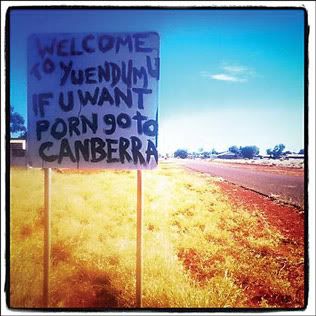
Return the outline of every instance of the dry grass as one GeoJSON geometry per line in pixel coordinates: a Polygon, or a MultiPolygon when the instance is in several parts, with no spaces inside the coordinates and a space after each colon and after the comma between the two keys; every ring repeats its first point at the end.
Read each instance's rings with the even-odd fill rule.
{"type": "MultiPolygon", "coordinates": [[[[298,264],[303,260],[301,252],[277,257],[268,254],[282,245],[282,236],[265,222],[259,212],[250,213],[242,209],[234,209],[210,177],[186,172],[169,164],[162,164],[156,171],[144,171],[144,264],[143,307],[215,307],[286,306],[297,307],[303,304],[301,297],[291,285],[288,273],[283,272],[284,262],[298,264]]],[[[52,252],[50,284],[50,307],[120,307],[127,308],[135,306],[136,197],[136,171],[108,171],[92,173],[59,173],[54,171],[52,181],[52,252]]],[[[11,254],[10,267],[11,283],[10,297],[12,307],[41,307],[43,239],[43,173],[39,169],[13,169],[11,171],[11,254]]]]}

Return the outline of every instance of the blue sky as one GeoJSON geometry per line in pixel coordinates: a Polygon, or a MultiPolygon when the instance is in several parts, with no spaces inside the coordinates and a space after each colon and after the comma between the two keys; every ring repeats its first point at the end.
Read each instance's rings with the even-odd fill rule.
{"type": "Polygon", "coordinates": [[[173,151],[179,147],[194,150],[198,148],[224,150],[231,145],[257,145],[262,152],[278,143],[284,143],[287,149],[297,151],[303,147],[304,93],[304,17],[303,10],[203,10],[73,10],[59,11],[41,10],[13,11],[11,17],[11,72],[10,93],[11,103],[17,111],[25,117],[27,112],[26,99],[27,38],[31,33],[86,32],[114,32],[155,31],[160,34],[160,43],[161,73],[159,88],[159,143],[158,147],[160,152],[173,151]]]}

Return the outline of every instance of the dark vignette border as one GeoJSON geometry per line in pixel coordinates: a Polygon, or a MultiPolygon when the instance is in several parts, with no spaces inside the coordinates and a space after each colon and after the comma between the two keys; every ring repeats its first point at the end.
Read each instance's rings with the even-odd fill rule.
{"type": "Polygon", "coordinates": [[[99,6],[73,6],[58,5],[54,6],[23,6],[9,7],[6,13],[5,32],[5,87],[6,91],[5,110],[6,133],[5,138],[6,159],[5,174],[6,191],[5,198],[6,221],[5,225],[6,243],[5,255],[6,265],[6,277],[5,281],[6,303],[8,308],[12,310],[30,311],[71,312],[133,312],[137,311],[152,312],[199,312],[203,313],[208,312],[253,312],[257,313],[264,312],[289,311],[301,311],[305,310],[308,304],[309,280],[309,254],[308,250],[309,246],[308,215],[308,184],[309,180],[308,147],[309,134],[308,129],[308,68],[309,64],[308,57],[308,44],[309,30],[307,10],[303,7],[291,7],[281,6],[277,7],[259,6],[222,6],[196,7],[190,6],[176,7],[141,6],[137,7],[99,6]],[[10,111],[9,113],[10,104],[10,34],[11,12],[17,10],[24,10],[28,11],[39,10],[48,10],[53,10],[178,10],[246,10],[250,11],[255,10],[302,10],[304,14],[304,151],[305,155],[304,162],[304,306],[297,308],[143,308],[139,309],[135,308],[32,308],[24,308],[12,307],[10,303],[10,124],[10,111]]]}

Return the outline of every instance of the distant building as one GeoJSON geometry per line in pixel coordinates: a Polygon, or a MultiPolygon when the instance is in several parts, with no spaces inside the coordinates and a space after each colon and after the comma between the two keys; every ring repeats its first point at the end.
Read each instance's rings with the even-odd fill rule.
{"type": "Polygon", "coordinates": [[[11,139],[10,142],[10,164],[14,166],[26,166],[26,140],[22,139],[11,139]]]}
{"type": "Polygon", "coordinates": [[[26,148],[26,140],[22,139],[11,139],[10,142],[10,150],[21,150],[21,149],[25,150],[26,148]]]}
{"type": "Polygon", "coordinates": [[[219,153],[217,156],[217,158],[222,159],[237,159],[238,157],[235,153],[228,151],[227,152],[219,153]]]}
{"type": "Polygon", "coordinates": [[[260,159],[269,159],[272,157],[269,155],[265,154],[263,155],[259,155],[255,156],[258,157],[260,159]]]}
{"type": "Polygon", "coordinates": [[[304,154],[297,154],[293,153],[291,154],[287,154],[285,155],[285,159],[304,159],[304,154]]]}

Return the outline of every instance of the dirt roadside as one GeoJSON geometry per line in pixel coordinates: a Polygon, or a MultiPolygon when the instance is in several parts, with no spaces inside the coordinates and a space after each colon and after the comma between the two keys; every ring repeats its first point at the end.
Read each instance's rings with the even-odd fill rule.
{"type": "Polygon", "coordinates": [[[274,226],[276,228],[285,236],[299,243],[304,242],[304,212],[295,207],[289,205],[279,204],[269,198],[257,193],[225,181],[218,182],[218,184],[221,189],[235,207],[242,207],[250,211],[257,209],[263,212],[270,225],[274,226]]]}
{"type": "Polygon", "coordinates": [[[291,288],[296,289],[297,297],[297,301],[293,302],[289,297],[284,296],[269,290],[268,284],[261,283],[244,276],[237,280],[239,284],[243,289],[248,299],[249,306],[258,307],[262,297],[266,299],[270,304],[274,304],[285,307],[294,306],[291,304],[297,304],[302,306],[304,301],[304,276],[305,272],[304,263],[304,212],[292,206],[279,204],[277,202],[257,193],[225,181],[219,181],[218,185],[223,193],[227,196],[230,203],[236,210],[241,207],[250,212],[258,211],[262,214],[269,225],[279,231],[283,237],[279,245],[274,249],[267,249],[262,251],[261,256],[276,258],[283,261],[283,271],[287,276],[291,288]],[[294,261],[289,258],[297,258],[294,261]]]}

